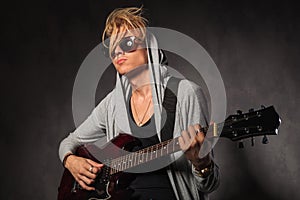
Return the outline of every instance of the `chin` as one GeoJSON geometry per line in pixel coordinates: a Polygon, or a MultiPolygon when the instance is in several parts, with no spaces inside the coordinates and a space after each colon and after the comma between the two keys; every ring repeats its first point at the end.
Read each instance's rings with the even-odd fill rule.
{"type": "Polygon", "coordinates": [[[123,74],[127,73],[127,71],[124,67],[120,66],[117,68],[115,66],[115,68],[120,75],[125,75],[123,74]]]}

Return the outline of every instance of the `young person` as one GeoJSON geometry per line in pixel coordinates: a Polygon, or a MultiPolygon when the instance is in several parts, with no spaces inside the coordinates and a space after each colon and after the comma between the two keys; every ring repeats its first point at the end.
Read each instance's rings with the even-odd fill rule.
{"type": "Polygon", "coordinates": [[[125,132],[139,138],[142,144],[141,148],[156,144],[169,137],[175,138],[179,136],[179,143],[182,151],[171,156],[173,162],[161,164],[150,164],[146,170],[141,169],[143,173],[137,173],[136,179],[132,181],[128,187],[134,191],[129,199],[207,199],[207,194],[215,190],[219,182],[219,173],[217,165],[213,162],[211,153],[200,159],[199,152],[205,136],[200,130],[208,125],[208,114],[206,101],[200,87],[189,80],[177,80],[174,93],[176,100],[175,110],[165,109],[166,94],[172,78],[168,73],[166,66],[166,58],[162,50],[158,48],[156,38],[146,29],[147,21],[141,16],[142,8],[129,7],[114,10],[108,17],[102,39],[109,38],[108,48],[110,57],[117,71],[117,79],[115,88],[99,103],[89,116],[75,131],[71,133],[61,142],[59,150],[60,159],[83,189],[94,190],[92,184],[104,165],[75,155],[76,148],[82,144],[94,142],[104,137],[109,141],[120,133],[125,132]],[[166,135],[169,130],[173,131],[170,136],[166,135]],[[171,120],[167,118],[171,112],[171,120]]]}

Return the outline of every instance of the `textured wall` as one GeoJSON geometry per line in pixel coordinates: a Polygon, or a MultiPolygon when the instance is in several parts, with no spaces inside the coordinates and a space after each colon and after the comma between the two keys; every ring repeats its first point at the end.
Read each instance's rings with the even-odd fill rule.
{"type": "MultiPolygon", "coordinates": [[[[174,29],[189,35],[200,43],[209,53],[219,68],[225,84],[227,95],[228,114],[234,113],[237,108],[246,111],[251,107],[257,108],[262,104],[275,106],[283,120],[279,135],[269,137],[270,144],[263,146],[257,138],[255,148],[246,143],[246,149],[237,149],[236,144],[221,138],[215,149],[216,158],[221,170],[221,186],[211,195],[211,199],[299,199],[300,195],[296,188],[299,183],[299,166],[300,162],[299,149],[300,140],[298,123],[299,115],[297,104],[300,99],[299,60],[300,46],[299,7],[291,1],[219,1],[215,0],[197,1],[169,1],[159,2],[147,0],[142,2],[148,10],[151,26],[159,26],[174,29]]],[[[78,69],[85,56],[100,42],[105,17],[112,9],[124,5],[140,5],[141,1],[110,1],[106,0],[64,1],[22,1],[3,4],[1,14],[4,21],[1,25],[1,77],[0,81],[1,93],[0,101],[2,106],[0,110],[1,131],[2,137],[0,141],[1,151],[1,176],[0,199],[55,199],[58,185],[63,168],[58,158],[58,149],[59,141],[74,129],[71,104],[72,87],[78,69]]],[[[182,65],[186,62],[170,55],[170,64],[182,65]]],[[[109,75],[114,73],[112,68],[101,81],[110,83],[111,88],[113,81],[109,75]]],[[[100,84],[97,96],[97,101],[102,98],[107,89],[100,84]]]]}

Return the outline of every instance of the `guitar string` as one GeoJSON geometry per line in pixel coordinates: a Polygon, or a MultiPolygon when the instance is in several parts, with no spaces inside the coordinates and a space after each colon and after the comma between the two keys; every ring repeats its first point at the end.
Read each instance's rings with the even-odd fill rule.
{"type": "MultiPolygon", "coordinates": [[[[134,155],[135,153],[135,158],[139,155],[147,154],[146,156],[148,157],[148,153],[151,152],[153,152],[161,150],[163,147],[171,143],[173,139],[174,140],[179,138],[177,138],[168,140],[167,140],[161,143],[154,145],[148,147],[138,151],[134,152],[131,153],[124,156],[121,156],[117,158],[111,160],[112,162],[110,163],[117,163],[116,166],[117,167],[110,166],[110,167],[118,169],[115,171],[119,172],[118,167],[124,160],[128,162],[127,159],[128,161],[127,157],[131,157],[128,155],[134,155]],[[151,147],[154,150],[152,151],[151,151],[151,147]]],[[[126,167],[127,170],[130,167],[126,167]]],[[[138,162],[137,166],[139,164],[138,162]]],[[[134,166],[136,166],[135,163],[134,166]]],[[[172,152],[174,151],[173,149],[172,152]]],[[[163,156],[162,154],[161,156],[163,156]]]]}

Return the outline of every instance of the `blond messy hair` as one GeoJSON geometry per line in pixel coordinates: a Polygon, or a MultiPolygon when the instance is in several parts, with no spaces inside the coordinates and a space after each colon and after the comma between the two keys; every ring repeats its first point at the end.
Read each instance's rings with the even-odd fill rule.
{"type": "Polygon", "coordinates": [[[109,50],[109,55],[111,55],[112,50],[116,48],[117,45],[121,38],[123,38],[127,31],[131,33],[136,30],[142,35],[139,36],[143,39],[144,39],[146,34],[147,19],[145,19],[142,15],[143,10],[141,6],[140,8],[134,7],[129,7],[127,8],[118,8],[111,12],[107,18],[104,31],[102,37],[102,41],[104,45],[105,46],[110,49],[109,50]],[[109,47],[104,43],[105,39],[107,38],[110,37],[110,40],[109,47]]]}

